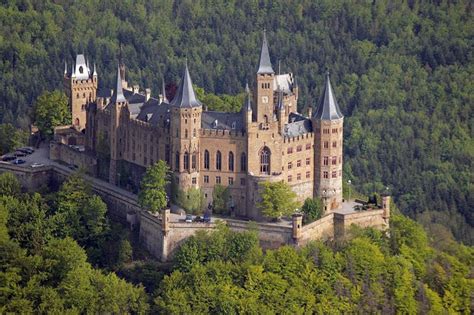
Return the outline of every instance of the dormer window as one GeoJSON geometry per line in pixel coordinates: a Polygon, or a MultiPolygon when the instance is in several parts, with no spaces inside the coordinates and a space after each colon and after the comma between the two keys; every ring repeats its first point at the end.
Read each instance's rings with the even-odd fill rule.
{"type": "Polygon", "coordinates": [[[81,65],[79,68],[79,73],[82,74],[83,72],[83,68],[81,65]]]}

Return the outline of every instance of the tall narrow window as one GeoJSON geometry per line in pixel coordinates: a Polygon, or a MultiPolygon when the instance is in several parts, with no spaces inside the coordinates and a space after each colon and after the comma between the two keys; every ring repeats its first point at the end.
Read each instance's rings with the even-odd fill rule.
{"type": "Polygon", "coordinates": [[[192,154],[191,167],[194,171],[196,168],[197,153],[195,152],[192,154]]]}
{"type": "Polygon", "coordinates": [[[189,130],[185,129],[185,138],[188,138],[188,131],[189,130]]]}
{"type": "Polygon", "coordinates": [[[196,137],[196,130],[194,127],[193,132],[193,137],[196,137]]]}
{"type": "Polygon", "coordinates": [[[190,153],[186,152],[184,154],[184,168],[185,170],[189,170],[189,154],[190,153]]]}
{"type": "Polygon", "coordinates": [[[229,152],[228,161],[228,163],[229,171],[234,171],[234,156],[233,152],[229,152]]]}
{"type": "Polygon", "coordinates": [[[329,165],[329,157],[325,156],[323,159],[323,165],[325,165],[325,166],[329,165]]]}
{"type": "Polygon", "coordinates": [[[209,169],[210,167],[210,158],[209,151],[207,150],[205,150],[204,155],[204,169],[209,169]]]}
{"type": "Polygon", "coordinates": [[[165,161],[168,163],[166,164],[170,164],[170,147],[169,145],[165,145],[165,161]]]}
{"type": "Polygon", "coordinates": [[[176,152],[175,159],[175,170],[179,171],[180,165],[180,156],[179,152],[176,152]]]}
{"type": "Polygon", "coordinates": [[[270,163],[271,153],[267,146],[261,149],[260,154],[260,173],[266,174],[270,174],[270,163]]]}
{"type": "Polygon", "coordinates": [[[247,162],[246,155],[247,154],[243,153],[241,155],[241,161],[240,159],[241,165],[241,171],[246,171],[247,169],[247,162]]]}
{"type": "Polygon", "coordinates": [[[222,168],[222,156],[220,151],[217,151],[216,156],[216,168],[217,170],[221,170],[222,168]]]}

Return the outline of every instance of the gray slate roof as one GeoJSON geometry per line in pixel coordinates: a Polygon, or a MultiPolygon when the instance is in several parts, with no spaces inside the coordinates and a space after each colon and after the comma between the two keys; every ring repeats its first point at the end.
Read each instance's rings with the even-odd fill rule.
{"type": "Polygon", "coordinates": [[[206,129],[232,130],[239,131],[243,131],[244,127],[243,117],[241,113],[237,112],[238,113],[232,113],[209,111],[203,111],[202,115],[201,124],[201,128],[206,129]]]}
{"type": "Polygon", "coordinates": [[[294,137],[309,133],[313,131],[312,126],[311,120],[297,113],[290,113],[289,118],[289,123],[285,126],[284,130],[283,135],[287,137],[294,137]]]}
{"type": "Polygon", "coordinates": [[[127,101],[126,100],[124,94],[123,95],[122,81],[120,73],[120,68],[118,65],[117,72],[117,81],[116,88],[112,97],[111,100],[112,103],[123,102],[127,101]]]}
{"type": "Polygon", "coordinates": [[[178,88],[176,95],[169,105],[182,108],[191,108],[195,107],[202,106],[201,102],[196,98],[188,68],[187,63],[185,69],[185,70],[181,81],[178,88]]]}
{"type": "Polygon", "coordinates": [[[259,67],[257,73],[260,74],[274,74],[269,54],[268,46],[266,37],[266,33],[264,32],[263,36],[263,40],[261,52],[260,59],[259,67]]]}
{"type": "Polygon", "coordinates": [[[329,72],[326,76],[326,81],[324,90],[317,110],[314,115],[315,118],[323,120],[335,120],[343,118],[343,115],[338,105],[332,89],[329,77],[329,72]]]}

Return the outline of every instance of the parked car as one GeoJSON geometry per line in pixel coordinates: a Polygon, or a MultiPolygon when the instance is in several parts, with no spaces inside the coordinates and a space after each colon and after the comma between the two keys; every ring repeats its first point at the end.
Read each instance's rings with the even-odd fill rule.
{"type": "Polygon", "coordinates": [[[5,155],[2,157],[2,161],[12,161],[16,159],[16,156],[15,156],[11,154],[7,154],[9,155],[5,155]]]}
{"type": "Polygon", "coordinates": [[[204,212],[203,221],[203,222],[208,223],[212,222],[211,221],[211,217],[210,213],[206,212],[205,214],[204,212]]]}
{"type": "Polygon", "coordinates": [[[193,221],[193,216],[191,214],[187,214],[185,220],[185,222],[190,223],[194,222],[193,221]]]}
{"type": "Polygon", "coordinates": [[[73,164],[69,164],[68,167],[69,169],[73,170],[77,170],[78,168],[78,166],[73,164]]]}
{"type": "Polygon", "coordinates": [[[41,163],[34,163],[30,165],[32,166],[30,167],[34,168],[41,167],[45,165],[41,163]]]}
{"type": "Polygon", "coordinates": [[[25,157],[27,154],[21,151],[15,151],[14,155],[17,157],[25,157]]]}
{"type": "Polygon", "coordinates": [[[21,159],[17,159],[13,161],[12,164],[13,164],[17,165],[26,163],[26,161],[21,159]]]}
{"type": "Polygon", "coordinates": [[[35,150],[28,147],[23,147],[25,148],[18,148],[16,151],[22,152],[26,154],[32,154],[34,151],[35,150]]]}
{"type": "Polygon", "coordinates": [[[194,222],[203,222],[203,220],[200,216],[196,216],[193,221],[194,222]]]}

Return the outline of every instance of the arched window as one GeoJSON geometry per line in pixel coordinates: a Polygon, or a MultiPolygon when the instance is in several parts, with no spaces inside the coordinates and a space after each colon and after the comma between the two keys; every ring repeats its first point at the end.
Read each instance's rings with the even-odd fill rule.
{"type": "Polygon", "coordinates": [[[216,168],[217,170],[221,170],[222,166],[222,156],[220,151],[217,151],[216,156],[216,168]]]}
{"type": "Polygon", "coordinates": [[[266,174],[270,174],[270,161],[271,153],[268,147],[264,147],[260,152],[260,173],[266,174]]]}
{"type": "Polygon", "coordinates": [[[81,66],[80,65],[79,70],[80,74],[84,73],[83,72],[83,67],[81,66]]]}
{"type": "Polygon", "coordinates": [[[207,150],[205,150],[204,155],[204,169],[209,169],[210,167],[210,158],[209,151],[207,150]]]}
{"type": "Polygon", "coordinates": [[[179,152],[176,152],[175,161],[175,170],[179,171],[180,165],[180,156],[179,152]]]}
{"type": "Polygon", "coordinates": [[[75,125],[78,126],[80,125],[80,121],[79,118],[76,118],[74,122],[75,125]]]}
{"type": "Polygon", "coordinates": [[[191,169],[194,170],[196,169],[197,154],[194,152],[192,155],[191,165],[191,169]]]}
{"type": "Polygon", "coordinates": [[[229,152],[228,161],[228,165],[229,171],[234,171],[234,156],[233,152],[229,152]]]}
{"type": "Polygon", "coordinates": [[[266,123],[267,125],[268,121],[268,116],[266,115],[264,115],[264,123],[266,123]]]}
{"type": "Polygon", "coordinates": [[[241,155],[240,161],[241,167],[241,171],[246,171],[247,169],[247,162],[246,155],[247,154],[243,153],[241,155]]]}
{"type": "Polygon", "coordinates": [[[186,152],[184,154],[184,168],[185,170],[189,170],[189,154],[190,153],[186,152]]]}

